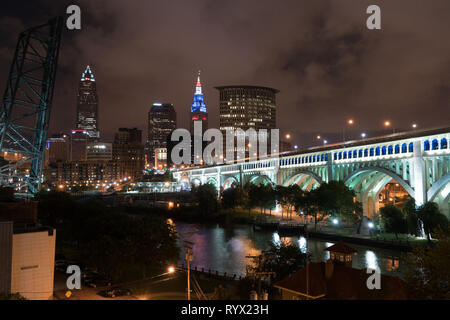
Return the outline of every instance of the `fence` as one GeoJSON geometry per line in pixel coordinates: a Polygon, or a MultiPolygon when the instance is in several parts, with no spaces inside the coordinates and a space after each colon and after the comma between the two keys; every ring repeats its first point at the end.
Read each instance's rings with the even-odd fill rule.
{"type": "MultiPolygon", "coordinates": [[[[219,271],[210,269],[206,270],[203,268],[199,269],[196,265],[195,267],[190,269],[190,272],[195,274],[196,275],[202,276],[218,280],[233,281],[241,280],[243,275],[232,274],[234,275],[228,274],[227,273],[227,272],[220,273],[219,271]]],[[[187,267],[183,264],[177,268],[187,271],[187,267]]]]}

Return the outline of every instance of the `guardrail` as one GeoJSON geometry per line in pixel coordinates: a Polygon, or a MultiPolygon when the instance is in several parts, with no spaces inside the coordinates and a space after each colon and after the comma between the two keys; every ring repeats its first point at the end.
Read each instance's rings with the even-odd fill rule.
{"type": "MultiPolygon", "coordinates": [[[[220,280],[231,281],[235,281],[243,279],[242,275],[233,274],[233,275],[229,274],[226,272],[222,273],[216,270],[207,269],[203,268],[199,269],[196,265],[194,268],[190,268],[190,272],[199,275],[205,276],[209,278],[220,280]]],[[[187,271],[187,267],[183,264],[181,264],[181,267],[179,264],[178,268],[187,271]]]]}

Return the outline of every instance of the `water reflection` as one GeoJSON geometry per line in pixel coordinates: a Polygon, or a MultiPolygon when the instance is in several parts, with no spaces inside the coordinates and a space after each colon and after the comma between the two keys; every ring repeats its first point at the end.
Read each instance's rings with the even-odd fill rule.
{"type": "Polygon", "coordinates": [[[379,270],[378,262],[377,261],[377,257],[374,252],[369,250],[370,251],[366,251],[365,257],[366,263],[366,267],[371,269],[374,270],[379,270]]]}
{"type": "Polygon", "coordinates": [[[301,236],[298,241],[299,247],[302,253],[307,253],[307,242],[305,237],[301,236]]]}
{"type": "Polygon", "coordinates": [[[274,232],[272,236],[272,239],[274,240],[272,240],[275,245],[279,245],[281,244],[281,240],[277,232],[274,232]]]}
{"type": "MultiPolygon", "coordinates": [[[[191,265],[200,269],[224,272],[230,274],[245,275],[247,265],[250,261],[246,256],[259,254],[262,250],[267,249],[270,243],[280,244],[282,242],[298,245],[300,251],[304,253],[310,252],[312,262],[326,261],[330,257],[330,253],[324,249],[336,243],[315,239],[307,239],[301,236],[291,237],[280,237],[278,233],[266,231],[255,231],[249,226],[238,226],[228,229],[215,225],[211,226],[187,224],[176,222],[176,228],[180,238],[178,245],[182,246],[188,232],[194,230],[198,231],[189,239],[194,243],[193,251],[194,257],[191,265]]],[[[384,274],[401,275],[401,265],[400,252],[389,250],[372,248],[350,244],[349,245],[359,251],[353,258],[353,267],[361,269],[369,268],[378,269],[384,274]]],[[[182,249],[179,262],[181,265],[185,256],[186,250],[182,249]]]]}

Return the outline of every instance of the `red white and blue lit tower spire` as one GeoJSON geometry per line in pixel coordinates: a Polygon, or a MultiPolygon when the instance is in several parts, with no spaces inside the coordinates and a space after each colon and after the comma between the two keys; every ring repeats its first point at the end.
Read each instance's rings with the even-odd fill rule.
{"type": "Polygon", "coordinates": [[[204,132],[208,127],[208,115],[206,105],[204,101],[204,97],[202,91],[202,87],[201,83],[200,76],[201,71],[199,69],[197,80],[194,97],[194,100],[191,106],[191,132],[193,135],[194,121],[202,121],[202,131],[204,132]]]}

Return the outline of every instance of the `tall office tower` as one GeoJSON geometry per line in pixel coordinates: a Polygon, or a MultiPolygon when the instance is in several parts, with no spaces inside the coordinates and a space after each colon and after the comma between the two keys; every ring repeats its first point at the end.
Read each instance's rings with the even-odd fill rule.
{"type": "Polygon", "coordinates": [[[104,161],[108,161],[112,160],[112,144],[110,143],[96,142],[92,142],[87,144],[86,151],[86,160],[89,161],[95,161],[99,162],[104,161]]]}
{"type": "MultiPolygon", "coordinates": [[[[235,130],[239,128],[245,131],[251,128],[257,130],[264,129],[268,129],[268,146],[270,146],[270,129],[276,129],[276,95],[279,91],[275,89],[271,88],[255,86],[246,86],[234,85],[232,86],[225,86],[215,87],[219,90],[220,96],[219,108],[220,120],[220,130],[225,134],[226,130],[235,130]]],[[[257,155],[249,155],[247,143],[246,144],[246,157],[252,157],[257,155]]]]}
{"type": "Polygon", "coordinates": [[[47,140],[46,149],[46,162],[45,160],[46,165],[50,164],[54,164],[59,161],[64,162],[68,162],[70,155],[70,137],[65,134],[58,134],[53,136],[47,140]]]}
{"type": "Polygon", "coordinates": [[[115,135],[113,146],[112,156],[113,160],[119,163],[119,165],[125,168],[125,173],[126,177],[129,177],[134,180],[142,176],[145,167],[144,146],[141,142],[142,131],[135,128],[131,129],[127,128],[119,128],[118,132],[115,135]]]}
{"type": "Polygon", "coordinates": [[[176,129],[176,112],[172,104],[166,103],[153,103],[153,104],[148,113],[148,120],[147,161],[154,165],[156,164],[156,156],[158,156],[161,161],[165,148],[167,157],[167,141],[172,131],[176,129]],[[159,149],[157,154],[155,153],[155,149],[159,149]]]}
{"type": "Polygon", "coordinates": [[[86,160],[86,150],[88,142],[89,136],[87,131],[81,130],[72,130],[71,134],[70,143],[70,161],[82,161],[86,160]]]}
{"type": "Polygon", "coordinates": [[[98,118],[98,98],[96,90],[96,84],[94,76],[89,66],[88,65],[81,77],[77,98],[77,118],[76,129],[86,131],[88,135],[89,140],[97,142],[100,136],[98,118]]]}
{"type": "Polygon", "coordinates": [[[191,106],[191,118],[190,129],[191,135],[194,135],[194,122],[201,122],[202,126],[202,136],[204,131],[208,129],[208,115],[206,105],[204,101],[204,97],[202,91],[202,87],[200,79],[200,72],[199,70],[197,80],[195,93],[194,96],[194,100],[191,106]]]}

